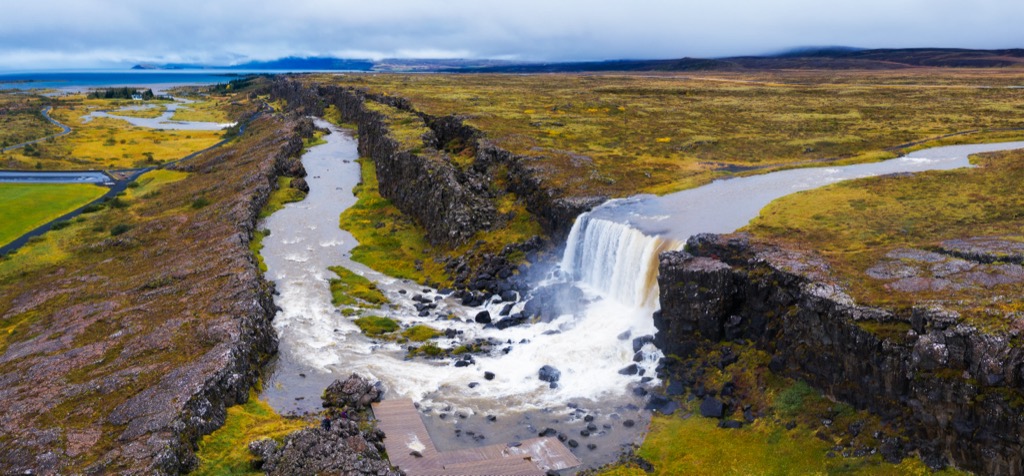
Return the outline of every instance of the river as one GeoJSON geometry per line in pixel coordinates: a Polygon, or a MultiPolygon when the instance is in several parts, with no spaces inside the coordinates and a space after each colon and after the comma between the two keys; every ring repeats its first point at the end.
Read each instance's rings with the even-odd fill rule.
{"type": "Polygon", "coordinates": [[[331,381],[355,373],[383,382],[387,398],[409,397],[418,403],[433,440],[440,451],[530,438],[549,427],[580,443],[574,451],[589,467],[614,461],[624,445],[641,441],[648,416],[645,393],[659,384],[654,369],[661,354],[652,344],[633,340],[656,332],[651,316],[657,308],[657,252],[678,248],[695,232],[730,232],[748,223],[766,203],[783,195],[857,177],[967,166],[968,153],[1023,147],[1024,142],[923,150],[901,159],[871,164],[794,170],[722,181],[662,197],[645,196],[611,201],[580,217],[573,227],[559,268],[537,286],[568,280],[582,291],[578,310],[553,320],[501,330],[473,322],[473,315],[485,308],[495,315],[507,303],[491,302],[481,308],[467,308],[437,291],[383,275],[349,259],[356,240],[338,227],[339,214],[354,203],[352,189],[359,181],[356,144],[350,133],[318,120],[318,126],[331,128],[325,144],[314,147],[302,157],[311,191],[304,201],[286,205],[261,225],[270,231],[262,252],[268,268],[267,277],[276,284],[275,302],[281,309],[273,322],[280,337],[280,352],[265,383],[262,397],[282,413],[318,411],[320,394],[331,381]],[[457,367],[454,360],[406,359],[406,346],[367,339],[343,312],[331,304],[328,280],[335,276],[326,268],[341,265],[376,282],[391,304],[370,314],[389,316],[405,325],[422,323],[450,333],[436,342],[447,349],[481,338],[500,344],[487,355],[475,355],[471,364],[457,367]],[[548,364],[562,372],[556,389],[538,378],[538,370],[548,364]],[[414,307],[413,295],[437,303],[437,310],[422,318],[414,307]]]}

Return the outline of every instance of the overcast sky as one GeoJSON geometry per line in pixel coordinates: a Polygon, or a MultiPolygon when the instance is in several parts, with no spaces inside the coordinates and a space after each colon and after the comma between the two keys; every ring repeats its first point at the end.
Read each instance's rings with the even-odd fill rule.
{"type": "Polygon", "coordinates": [[[362,58],[489,58],[550,61],[643,58],[713,57],[774,52],[797,46],[836,45],[867,47],[924,47],[1003,48],[1024,47],[1024,0],[580,0],[177,0],[161,2],[133,0],[5,0],[0,8],[0,69],[113,67],[142,62],[194,62],[228,64],[293,55],[362,58]]]}

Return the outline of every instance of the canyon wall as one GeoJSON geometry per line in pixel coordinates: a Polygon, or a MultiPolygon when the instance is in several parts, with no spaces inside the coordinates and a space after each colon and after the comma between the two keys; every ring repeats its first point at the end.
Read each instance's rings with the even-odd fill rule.
{"type": "Polygon", "coordinates": [[[837,399],[868,410],[903,427],[927,464],[937,468],[949,461],[961,468],[986,474],[1024,475],[1024,350],[1010,344],[1008,336],[990,333],[958,321],[957,315],[934,308],[916,308],[907,315],[858,305],[819,272],[827,266],[813,257],[763,245],[751,245],[744,235],[701,235],[691,239],[685,252],[669,252],[661,254],[659,279],[661,310],[655,317],[658,346],[668,354],[688,356],[708,342],[745,341],[772,355],[770,367],[774,372],[805,381],[837,399]]]}

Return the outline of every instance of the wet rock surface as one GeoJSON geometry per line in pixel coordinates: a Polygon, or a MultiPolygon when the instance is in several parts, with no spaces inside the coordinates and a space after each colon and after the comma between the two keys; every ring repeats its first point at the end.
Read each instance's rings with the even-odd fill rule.
{"type": "MultiPolygon", "coordinates": [[[[902,428],[906,440],[876,436],[885,443],[878,449],[887,460],[898,461],[912,448],[934,469],[951,463],[961,468],[988,474],[1024,474],[1024,410],[1017,404],[1024,394],[1024,351],[1009,344],[1010,335],[985,332],[961,322],[957,315],[938,307],[920,307],[904,312],[858,306],[836,285],[825,280],[828,268],[817,258],[761,244],[752,244],[742,235],[705,235],[692,238],[686,251],[661,254],[660,266],[661,312],[655,315],[658,346],[668,354],[687,356],[721,341],[746,341],[771,355],[771,371],[803,380],[838,399],[874,413],[902,428]]],[[[963,258],[920,250],[896,250],[887,258],[894,263],[873,270],[874,275],[906,280],[909,273],[904,265],[930,272],[968,273],[986,263],[962,264],[963,258]]],[[[694,393],[709,402],[701,388],[694,393]]],[[[707,404],[713,414],[718,406],[707,404]]]]}
{"type": "Polygon", "coordinates": [[[327,410],[320,426],[301,430],[286,436],[281,443],[268,439],[258,440],[250,443],[249,450],[257,459],[256,467],[271,476],[285,476],[305,474],[334,474],[376,476],[398,476],[404,473],[391,467],[385,456],[384,433],[367,423],[371,403],[380,400],[382,393],[379,387],[354,374],[345,380],[337,380],[328,387],[323,397],[323,405],[327,410]]]}

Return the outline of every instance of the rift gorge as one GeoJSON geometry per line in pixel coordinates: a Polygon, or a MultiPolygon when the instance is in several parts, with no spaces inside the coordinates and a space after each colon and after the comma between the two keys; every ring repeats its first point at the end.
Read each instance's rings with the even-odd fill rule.
{"type": "Polygon", "coordinates": [[[0,438],[0,471],[34,474],[761,474],[927,474],[945,471],[1024,475],[1020,293],[1024,280],[1020,179],[1024,179],[1018,76],[941,72],[942,87],[907,86],[909,73],[774,73],[770,76],[707,73],[707,78],[568,74],[548,76],[315,74],[255,76],[173,90],[182,97],[149,105],[78,98],[43,99],[66,134],[11,153],[0,182],[52,181],[3,185],[96,187],[99,191],[24,226],[33,232],[0,261],[1,391],[9,405],[0,438]],[[97,141],[122,151],[120,158],[83,159],[97,141]]]}

